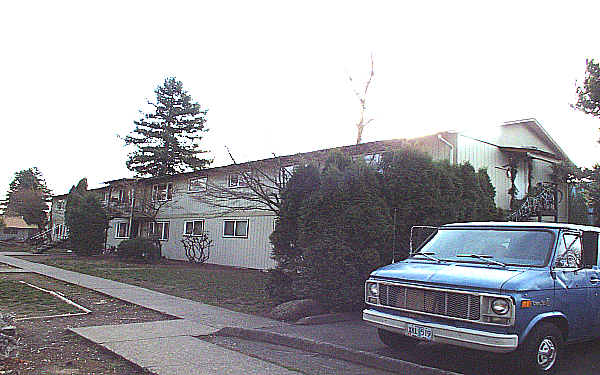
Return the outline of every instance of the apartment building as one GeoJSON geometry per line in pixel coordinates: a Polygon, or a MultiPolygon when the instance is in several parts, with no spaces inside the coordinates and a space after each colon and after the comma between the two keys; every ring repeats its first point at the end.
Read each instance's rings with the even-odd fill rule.
{"type": "MultiPolygon", "coordinates": [[[[109,211],[111,218],[106,241],[106,247],[117,246],[122,240],[151,234],[160,238],[162,255],[170,259],[187,260],[181,239],[205,232],[213,242],[208,263],[259,269],[274,268],[269,237],[274,228],[276,215],[267,205],[254,202],[245,183],[246,178],[259,178],[265,182],[265,197],[275,193],[278,185],[285,183],[286,176],[298,165],[323,161],[331,151],[338,151],[355,158],[363,158],[369,162],[379,160],[384,153],[404,147],[413,147],[429,154],[435,160],[448,160],[451,164],[470,163],[477,169],[485,167],[496,190],[496,205],[501,208],[509,210],[511,197],[508,192],[513,184],[517,188],[516,198],[523,198],[528,190],[539,183],[551,183],[552,165],[570,160],[560,147],[534,118],[506,123],[485,132],[459,132],[449,131],[412,139],[398,139],[372,142],[218,167],[161,178],[119,179],[106,182],[106,186],[96,190],[109,211]]],[[[52,207],[53,236],[64,235],[64,210],[66,195],[54,196],[52,207]]],[[[544,217],[545,220],[566,221],[568,216],[568,197],[566,183],[556,187],[556,217],[544,217]]]]}

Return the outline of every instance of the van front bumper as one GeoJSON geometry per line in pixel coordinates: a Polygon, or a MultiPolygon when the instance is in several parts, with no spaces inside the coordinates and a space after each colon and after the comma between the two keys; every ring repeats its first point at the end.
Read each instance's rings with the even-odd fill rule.
{"type": "Polygon", "coordinates": [[[410,318],[401,316],[393,315],[370,309],[363,310],[363,320],[379,328],[406,335],[406,330],[407,324],[413,324],[418,326],[430,328],[432,331],[432,341],[440,343],[453,345],[490,352],[503,353],[514,351],[518,345],[518,335],[514,334],[500,334],[477,330],[461,328],[436,323],[424,322],[410,318]]]}

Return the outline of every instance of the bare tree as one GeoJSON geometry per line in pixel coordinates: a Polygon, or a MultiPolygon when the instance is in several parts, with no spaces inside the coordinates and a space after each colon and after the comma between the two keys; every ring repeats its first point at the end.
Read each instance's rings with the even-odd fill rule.
{"type": "MultiPolygon", "coordinates": [[[[374,76],[374,63],[373,56],[371,53],[371,69],[369,77],[367,81],[365,82],[364,87],[361,91],[357,90],[354,86],[352,87],[355,94],[359,101],[360,105],[360,116],[359,120],[356,125],[357,129],[357,139],[356,144],[360,144],[362,140],[362,135],[364,128],[375,119],[366,119],[365,114],[367,107],[366,103],[367,99],[368,90],[374,76]]],[[[349,75],[349,80],[351,84],[353,84],[353,80],[351,75],[349,75]]]]}
{"type": "Polygon", "coordinates": [[[226,149],[233,163],[230,168],[231,175],[238,179],[235,187],[231,187],[229,181],[225,185],[207,179],[206,190],[195,194],[194,198],[209,206],[213,207],[222,214],[240,211],[260,211],[278,214],[281,202],[281,193],[292,174],[294,166],[299,164],[301,160],[288,157],[276,157],[256,162],[238,163],[229,150],[226,149]]]}

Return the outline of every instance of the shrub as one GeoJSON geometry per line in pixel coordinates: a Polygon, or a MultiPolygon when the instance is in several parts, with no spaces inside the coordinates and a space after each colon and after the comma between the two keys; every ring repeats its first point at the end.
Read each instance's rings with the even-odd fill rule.
{"type": "Polygon", "coordinates": [[[75,186],[70,191],[67,200],[65,212],[65,222],[69,230],[69,243],[70,247],[75,253],[83,255],[92,255],[100,253],[104,245],[109,220],[106,212],[101,203],[97,194],[87,190],[87,180],[84,178],[75,186]]]}
{"type": "Polygon", "coordinates": [[[294,271],[287,271],[280,267],[275,268],[267,271],[266,278],[265,291],[272,301],[279,303],[290,301],[296,299],[296,294],[293,288],[293,283],[294,279],[292,276],[294,271]]]}
{"type": "Polygon", "coordinates": [[[159,259],[160,255],[159,248],[156,244],[155,240],[149,238],[137,237],[139,238],[125,240],[120,243],[117,248],[117,257],[124,259],[142,260],[151,262],[159,259]]]}
{"type": "Polygon", "coordinates": [[[385,154],[382,162],[377,165],[368,165],[362,160],[355,161],[340,153],[330,155],[322,171],[313,167],[299,168],[293,175],[282,195],[282,201],[275,229],[270,238],[273,245],[273,259],[277,261],[277,267],[268,274],[267,292],[276,302],[296,298],[312,298],[331,310],[343,311],[360,308],[363,304],[364,282],[372,270],[391,261],[394,241],[394,213],[396,217],[396,242],[400,260],[408,255],[411,226],[417,225],[437,226],[451,222],[497,220],[502,213],[494,204],[495,191],[485,170],[475,171],[470,164],[452,165],[445,161],[436,162],[423,153],[411,149],[385,154]]]}
{"type": "Polygon", "coordinates": [[[363,162],[355,162],[335,154],[322,172],[319,189],[311,194],[302,207],[298,231],[298,246],[303,251],[297,270],[297,278],[293,281],[294,289],[299,297],[315,299],[324,306],[332,310],[351,310],[362,305],[363,283],[371,271],[384,262],[391,260],[392,222],[388,208],[379,188],[379,175],[376,169],[363,162]]]}

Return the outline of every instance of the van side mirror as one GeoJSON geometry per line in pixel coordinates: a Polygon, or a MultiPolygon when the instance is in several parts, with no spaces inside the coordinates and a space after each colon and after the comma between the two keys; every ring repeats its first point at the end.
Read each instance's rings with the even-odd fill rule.
{"type": "Polygon", "coordinates": [[[598,232],[583,232],[582,240],[582,244],[583,268],[591,268],[598,265],[598,232]]]}

